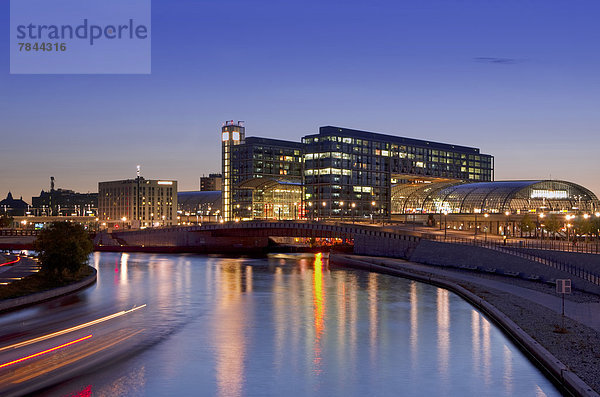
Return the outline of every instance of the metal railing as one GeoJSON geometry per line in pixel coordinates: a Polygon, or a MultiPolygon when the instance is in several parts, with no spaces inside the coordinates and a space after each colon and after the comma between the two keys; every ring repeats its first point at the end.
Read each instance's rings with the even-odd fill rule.
{"type": "Polygon", "coordinates": [[[442,242],[482,247],[518,257],[545,265],[561,271],[563,271],[588,281],[596,285],[600,286],[600,274],[592,272],[577,266],[561,261],[547,258],[518,250],[524,248],[531,248],[519,243],[499,243],[495,241],[471,239],[449,236],[447,237],[435,235],[430,235],[429,239],[442,242]]]}
{"type": "Polygon", "coordinates": [[[0,231],[0,236],[36,236],[40,233],[39,232],[38,230],[18,229],[3,229],[1,230],[0,231]]]}

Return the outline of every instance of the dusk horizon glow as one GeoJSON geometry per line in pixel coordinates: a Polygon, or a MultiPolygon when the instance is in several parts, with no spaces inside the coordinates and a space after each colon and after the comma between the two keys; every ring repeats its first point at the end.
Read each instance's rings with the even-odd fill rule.
{"type": "MultiPolygon", "coordinates": [[[[199,177],[221,170],[220,127],[225,120],[245,120],[247,135],[296,141],[329,125],[478,148],[483,153],[494,156],[495,180],[530,180],[557,179],[575,182],[600,195],[600,181],[595,174],[600,162],[595,152],[600,143],[597,104],[600,99],[599,55],[593,46],[600,33],[596,20],[600,4],[590,1],[574,3],[531,1],[392,2],[314,1],[283,4],[266,1],[152,1],[152,75],[10,75],[8,31],[0,42],[0,116],[2,127],[0,200],[10,193],[27,201],[49,187],[51,175],[56,178],[56,187],[83,192],[98,192],[98,182],[134,178],[139,163],[146,179],[177,179],[179,191],[199,190],[199,177]]],[[[9,1],[0,5],[0,23],[9,26],[9,1]]]]}

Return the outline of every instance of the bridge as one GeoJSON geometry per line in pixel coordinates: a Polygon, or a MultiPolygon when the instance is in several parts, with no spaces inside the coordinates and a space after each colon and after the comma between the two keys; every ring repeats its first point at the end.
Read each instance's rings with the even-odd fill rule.
{"type": "Polygon", "coordinates": [[[108,250],[112,247],[118,247],[122,250],[157,250],[203,252],[225,252],[250,250],[268,247],[268,237],[317,238],[335,238],[353,241],[355,253],[371,254],[387,252],[393,256],[407,257],[407,250],[417,245],[423,234],[419,232],[394,230],[372,225],[316,222],[282,221],[276,222],[264,221],[215,223],[198,226],[150,228],[141,230],[125,230],[98,234],[95,239],[95,245],[101,250],[108,250]]]}

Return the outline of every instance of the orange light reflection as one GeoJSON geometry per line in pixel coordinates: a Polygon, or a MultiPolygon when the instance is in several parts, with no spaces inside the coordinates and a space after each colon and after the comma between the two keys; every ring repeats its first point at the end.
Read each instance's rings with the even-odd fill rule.
{"type": "Polygon", "coordinates": [[[323,335],[324,329],[325,305],[325,300],[323,288],[323,268],[322,253],[317,253],[315,257],[313,280],[313,296],[314,318],[315,339],[314,344],[314,364],[316,373],[321,373],[321,339],[323,335]]]}

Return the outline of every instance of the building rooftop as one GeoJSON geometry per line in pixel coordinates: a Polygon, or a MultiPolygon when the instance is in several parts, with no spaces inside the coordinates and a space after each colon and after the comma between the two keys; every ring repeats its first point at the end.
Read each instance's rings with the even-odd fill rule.
{"type": "Polygon", "coordinates": [[[477,154],[481,151],[477,148],[443,143],[423,140],[412,138],[403,137],[380,133],[352,129],[334,126],[324,126],[319,128],[319,134],[313,134],[305,136],[305,138],[312,137],[338,135],[342,135],[369,140],[377,140],[391,143],[444,150],[457,150],[477,154]]]}
{"type": "Polygon", "coordinates": [[[284,140],[268,138],[256,137],[245,137],[245,144],[258,144],[271,145],[280,146],[298,149],[302,149],[303,146],[301,142],[288,141],[284,140]]]}

